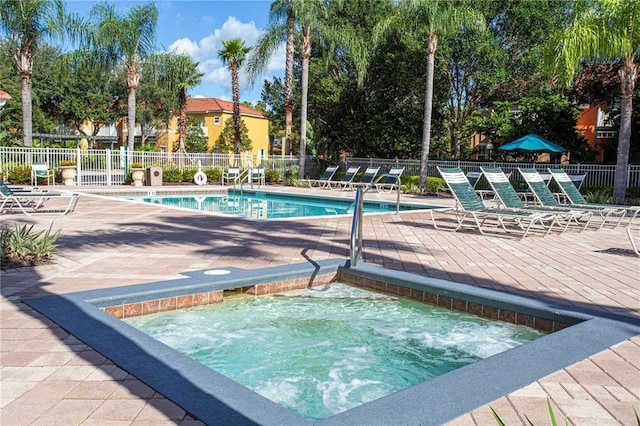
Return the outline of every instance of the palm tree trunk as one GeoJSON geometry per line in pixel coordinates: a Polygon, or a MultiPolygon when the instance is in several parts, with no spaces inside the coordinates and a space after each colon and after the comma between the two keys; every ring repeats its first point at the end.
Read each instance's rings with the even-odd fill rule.
{"type": "Polygon", "coordinates": [[[232,77],[232,88],[233,106],[234,128],[234,152],[236,155],[240,154],[241,149],[241,119],[240,110],[239,87],[238,70],[237,66],[233,66],[231,71],[232,77]]]}
{"type": "Polygon", "coordinates": [[[299,161],[299,178],[303,179],[305,174],[306,148],[306,132],[307,110],[308,86],[309,60],[311,53],[310,27],[306,26],[304,30],[303,44],[301,49],[302,59],[301,92],[301,115],[300,138],[299,161]]]}
{"type": "Polygon", "coordinates": [[[621,118],[617,154],[617,159],[614,178],[614,197],[617,203],[624,203],[625,197],[627,182],[627,173],[630,145],[632,110],[632,99],[635,86],[636,74],[636,69],[632,58],[627,58],[624,63],[619,72],[621,83],[621,118]]]}
{"type": "Polygon", "coordinates": [[[17,51],[14,57],[17,63],[17,67],[21,80],[21,90],[23,121],[23,136],[24,146],[30,147],[33,145],[32,138],[32,80],[33,58],[32,54],[27,50],[17,51]]]}
{"type": "Polygon", "coordinates": [[[135,125],[136,103],[136,89],[131,87],[130,86],[128,93],[128,99],[127,134],[127,139],[129,154],[130,159],[134,149],[135,133],[135,125]]]}
{"type": "Polygon", "coordinates": [[[21,78],[21,90],[22,88],[21,96],[22,100],[23,122],[24,146],[29,147],[33,146],[32,137],[32,84],[30,76],[22,75],[21,78]]]}
{"type": "Polygon", "coordinates": [[[283,146],[282,154],[285,154],[286,147],[291,147],[291,137],[293,122],[293,72],[294,50],[294,22],[293,15],[289,14],[287,21],[287,31],[285,75],[285,95],[284,99],[285,119],[285,142],[283,146]]]}
{"type": "Polygon", "coordinates": [[[187,123],[186,104],[187,106],[186,92],[186,88],[181,88],[179,94],[179,111],[178,118],[179,140],[179,150],[184,153],[186,144],[187,123]]]}
{"type": "Polygon", "coordinates": [[[437,37],[434,33],[430,33],[427,42],[427,65],[424,114],[423,124],[422,145],[419,186],[422,190],[426,184],[428,156],[429,158],[431,131],[431,123],[433,103],[433,88],[434,72],[435,54],[437,46],[437,37]]]}
{"type": "Polygon", "coordinates": [[[129,159],[131,159],[134,149],[135,135],[136,93],[139,83],[140,76],[135,65],[131,65],[127,70],[128,103],[127,142],[128,140],[129,159]]]}

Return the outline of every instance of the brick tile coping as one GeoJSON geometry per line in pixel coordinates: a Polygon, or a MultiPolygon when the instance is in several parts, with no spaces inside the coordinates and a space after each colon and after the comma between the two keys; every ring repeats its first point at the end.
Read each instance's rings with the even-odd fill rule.
{"type": "Polygon", "coordinates": [[[549,302],[363,264],[350,268],[343,258],[253,270],[230,268],[185,273],[188,278],[30,299],[23,301],[113,362],[180,406],[191,416],[208,424],[310,425],[315,424],[172,349],[113,316],[122,316],[202,303],[217,303],[223,300],[225,290],[247,291],[253,294],[282,291],[291,287],[305,287],[336,279],[375,290],[408,297],[425,302],[519,323],[538,325],[541,329],[558,330],[533,341],[315,423],[321,425],[443,424],[447,422],[640,333],[640,319],[603,314],[549,302]]]}
{"type": "MultiPolygon", "coordinates": [[[[467,301],[449,296],[436,294],[367,278],[343,271],[315,277],[311,287],[326,285],[336,281],[358,287],[386,294],[409,298],[430,305],[467,313],[492,320],[502,321],[525,326],[544,332],[552,332],[566,328],[570,325],[565,321],[552,320],[515,311],[467,301]]],[[[221,303],[224,301],[224,291],[213,291],[199,293],[173,296],[157,299],[133,302],[101,308],[102,310],[119,319],[127,318],[167,311],[171,311],[198,306],[221,303]]],[[[257,296],[307,288],[309,287],[309,281],[306,277],[244,287],[237,291],[247,295],[257,296]]]]}

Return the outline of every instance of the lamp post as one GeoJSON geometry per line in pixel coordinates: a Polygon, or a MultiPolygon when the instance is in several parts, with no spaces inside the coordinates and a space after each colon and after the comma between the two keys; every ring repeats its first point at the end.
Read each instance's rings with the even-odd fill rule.
{"type": "Polygon", "coordinates": [[[490,142],[486,145],[485,149],[487,150],[488,154],[488,160],[491,160],[492,158],[492,152],[494,148],[494,146],[492,142],[490,142]]]}

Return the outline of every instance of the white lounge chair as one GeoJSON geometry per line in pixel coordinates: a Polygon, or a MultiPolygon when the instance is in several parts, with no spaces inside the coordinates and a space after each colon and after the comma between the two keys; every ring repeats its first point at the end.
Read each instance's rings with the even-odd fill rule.
{"type": "Polygon", "coordinates": [[[74,210],[78,200],[79,193],[54,193],[35,191],[27,191],[15,192],[3,183],[0,183],[0,194],[1,200],[0,209],[0,213],[8,213],[12,211],[18,210],[27,215],[49,213],[55,213],[65,215],[74,210]],[[49,205],[45,207],[45,203],[49,203],[52,200],[64,200],[64,202],[60,203],[60,207],[52,207],[49,205]]]}

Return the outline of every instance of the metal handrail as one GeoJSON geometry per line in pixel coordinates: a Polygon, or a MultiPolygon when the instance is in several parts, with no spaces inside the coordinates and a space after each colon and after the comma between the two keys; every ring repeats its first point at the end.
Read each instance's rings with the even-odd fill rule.
{"type": "Polygon", "coordinates": [[[248,177],[248,170],[246,169],[243,170],[241,169],[238,174],[239,175],[235,177],[233,181],[233,189],[235,192],[236,188],[236,183],[239,182],[240,184],[240,189],[241,193],[243,191],[243,187],[244,179],[248,177]]]}
{"type": "Polygon", "coordinates": [[[361,188],[357,188],[356,192],[351,230],[350,239],[350,264],[352,267],[357,265],[359,260],[364,260],[363,244],[362,237],[363,196],[363,192],[361,188]]]}
{"type": "Polygon", "coordinates": [[[364,254],[362,234],[362,224],[364,200],[364,194],[365,194],[379,183],[381,179],[389,177],[395,179],[396,183],[397,196],[396,205],[396,214],[399,214],[400,202],[400,178],[398,175],[384,174],[371,183],[363,190],[359,186],[356,190],[355,200],[349,208],[353,208],[353,215],[350,236],[350,260],[351,266],[356,266],[360,260],[364,261],[364,254]]]}

